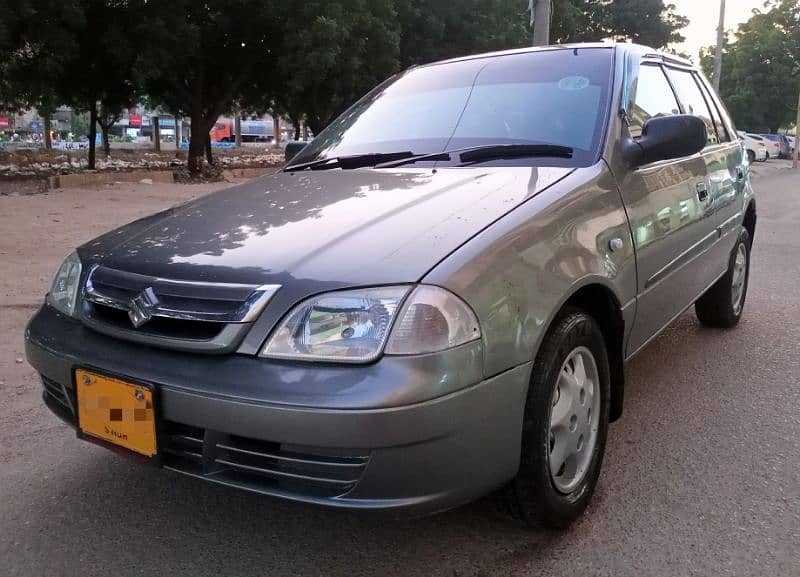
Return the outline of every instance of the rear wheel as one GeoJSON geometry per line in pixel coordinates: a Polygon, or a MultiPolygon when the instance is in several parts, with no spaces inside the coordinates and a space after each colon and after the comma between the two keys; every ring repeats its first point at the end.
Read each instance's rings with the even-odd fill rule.
{"type": "Polygon", "coordinates": [[[610,384],[608,358],[602,333],[593,318],[578,309],[569,309],[559,316],[545,338],[534,363],[525,410],[520,468],[509,489],[509,502],[512,512],[533,527],[565,528],[583,513],[591,498],[600,473],[607,436],[610,402],[610,384]]]}
{"type": "Polygon", "coordinates": [[[747,152],[748,161],[752,164],[755,160],[756,156],[755,157],[755,152],[752,150],[748,149],[747,152]]]}
{"type": "Polygon", "coordinates": [[[703,325],[721,328],[731,328],[739,322],[744,308],[749,278],[751,240],[747,229],[742,228],[735,246],[730,258],[727,272],[713,285],[700,298],[695,304],[695,310],[698,318],[703,325]]]}

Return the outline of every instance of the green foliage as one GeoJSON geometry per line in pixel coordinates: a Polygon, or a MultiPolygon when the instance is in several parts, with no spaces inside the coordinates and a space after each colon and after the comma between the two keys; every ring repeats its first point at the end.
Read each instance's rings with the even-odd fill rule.
{"type": "Polygon", "coordinates": [[[684,39],[678,32],[688,24],[688,19],[675,13],[675,5],[665,3],[661,0],[553,0],[553,20],[551,32],[551,39],[556,42],[584,42],[611,39],[622,41],[630,41],[662,49],[671,43],[679,43],[684,39]]]}
{"type": "MultiPolygon", "coordinates": [[[[767,3],[763,11],[755,10],[753,16],[738,28],[734,42],[727,43],[724,47],[720,88],[722,98],[739,126],[749,131],[767,131],[775,132],[795,121],[797,94],[800,89],[800,0],[774,0],[767,3]]],[[[701,50],[701,65],[708,74],[713,66],[713,47],[701,50]]]]}
{"type": "Polygon", "coordinates": [[[72,111],[70,118],[70,131],[76,139],[89,134],[89,126],[88,117],[84,114],[72,111]]]}
{"type": "MultiPolygon", "coordinates": [[[[316,133],[365,92],[398,69],[399,28],[392,0],[311,0],[292,3],[283,14],[286,29],[291,32],[283,35],[277,50],[280,55],[273,78],[282,89],[275,97],[278,107],[286,111],[295,119],[305,114],[310,127],[316,133]]],[[[246,95],[245,102],[255,103],[257,99],[246,95]]]]}
{"type": "Polygon", "coordinates": [[[397,0],[395,4],[401,29],[400,48],[400,64],[402,68],[448,58],[489,51],[520,47],[530,45],[529,15],[527,11],[528,2],[521,0],[465,0],[451,1],[411,0],[397,0]]]}

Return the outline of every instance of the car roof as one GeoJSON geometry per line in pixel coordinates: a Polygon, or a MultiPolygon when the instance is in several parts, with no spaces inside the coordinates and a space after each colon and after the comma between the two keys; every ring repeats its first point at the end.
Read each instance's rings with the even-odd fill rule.
{"type": "Polygon", "coordinates": [[[419,66],[430,66],[487,58],[494,58],[512,55],[561,50],[594,49],[606,49],[638,54],[643,58],[654,58],[685,66],[695,66],[691,61],[676,55],[656,50],[647,46],[632,43],[610,42],[593,42],[587,43],[556,44],[538,47],[527,47],[462,56],[424,64],[419,66]]]}

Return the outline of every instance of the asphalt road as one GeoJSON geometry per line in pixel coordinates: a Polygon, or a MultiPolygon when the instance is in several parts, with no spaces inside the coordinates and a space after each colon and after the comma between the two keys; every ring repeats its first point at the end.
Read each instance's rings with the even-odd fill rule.
{"type": "MultiPolygon", "coordinates": [[[[702,328],[690,310],[628,365],[625,415],[611,429],[604,469],[592,506],[575,526],[563,534],[529,531],[500,512],[491,498],[430,518],[397,521],[383,517],[336,512],[261,498],[141,466],[80,441],[38,403],[38,384],[31,369],[14,358],[20,354],[22,326],[32,310],[7,295],[0,307],[0,328],[4,333],[0,377],[0,576],[186,575],[199,576],[378,576],[601,575],[618,576],[800,576],[800,235],[800,175],[781,168],[757,179],[758,221],[750,285],[744,317],[737,330],[723,331],[702,328]]],[[[30,243],[30,259],[44,248],[30,243]]]]}

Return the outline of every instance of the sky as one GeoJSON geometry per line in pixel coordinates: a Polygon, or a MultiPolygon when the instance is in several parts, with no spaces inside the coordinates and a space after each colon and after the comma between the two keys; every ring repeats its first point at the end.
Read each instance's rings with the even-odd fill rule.
{"type": "MultiPolygon", "coordinates": [[[[716,0],[668,0],[664,3],[673,3],[676,7],[676,12],[687,17],[690,21],[689,26],[680,32],[687,39],[683,44],[674,46],[678,50],[687,54],[697,61],[698,50],[702,47],[716,44],[716,30],[718,23],[720,1],[716,0]]],[[[763,8],[763,0],[726,0],[726,7],[725,30],[730,31],[735,31],[739,24],[750,18],[753,8],[763,8]]]]}

